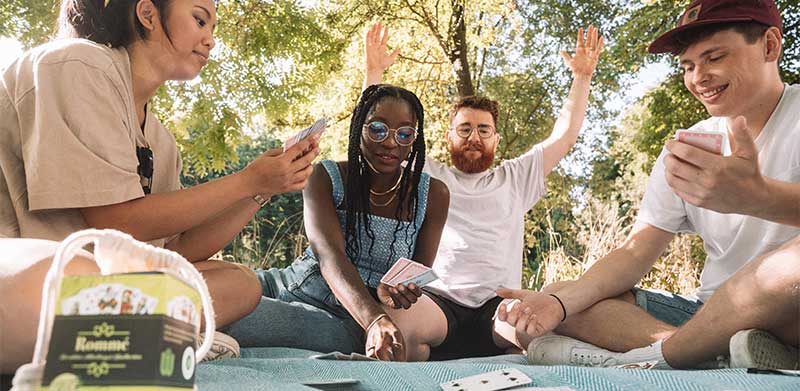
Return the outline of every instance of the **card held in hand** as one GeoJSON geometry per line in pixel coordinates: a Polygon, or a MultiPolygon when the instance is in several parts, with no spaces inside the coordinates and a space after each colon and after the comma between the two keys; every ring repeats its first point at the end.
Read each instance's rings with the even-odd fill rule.
{"type": "Polygon", "coordinates": [[[285,151],[295,144],[304,139],[308,137],[319,137],[325,130],[327,126],[328,119],[324,117],[315,122],[314,124],[300,131],[289,138],[284,142],[283,150],[285,151]]]}
{"type": "Polygon", "coordinates": [[[701,130],[690,130],[680,129],[676,132],[675,139],[679,141],[718,155],[726,156],[730,155],[730,147],[728,141],[728,136],[726,132],[709,131],[701,130]]]}
{"type": "Polygon", "coordinates": [[[403,257],[401,257],[386,273],[381,280],[382,283],[395,287],[400,284],[407,285],[413,283],[419,287],[422,287],[438,279],[438,278],[431,268],[403,257]]]}

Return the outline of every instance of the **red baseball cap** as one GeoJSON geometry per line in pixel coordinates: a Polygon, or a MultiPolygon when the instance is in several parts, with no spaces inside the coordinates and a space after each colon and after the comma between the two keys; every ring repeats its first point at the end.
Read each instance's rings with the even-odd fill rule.
{"type": "Polygon", "coordinates": [[[648,52],[655,54],[673,52],[675,46],[673,39],[675,34],[700,26],[747,21],[752,21],[779,28],[783,32],[781,15],[774,0],[695,0],[686,9],[680,19],[677,27],[664,33],[648,46],[648,52]]]}

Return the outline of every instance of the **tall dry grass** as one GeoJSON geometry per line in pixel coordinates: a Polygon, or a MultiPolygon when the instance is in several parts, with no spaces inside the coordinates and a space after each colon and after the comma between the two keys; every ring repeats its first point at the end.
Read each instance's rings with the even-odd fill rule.
{"type": "MultiPolygon", "coordinates": [[[[587,205],[577,216],[574,226],[575,232],[569,239],[575,240],[583,252],[579,254],[569,254],[564,243],[564,238],[554,230],[548,217],[550,247],[537,273],[531,273],[532,276],[541,276],[541,281],[531,278],[528,285],[532,288],[538,286],[550,284],[557,281],[572,280],[577,278],[588,270],[592,265],[621,244],[630,232],[635,216],[636,210],[632,209],[621,215],[619,205],[615,202],[603,202],[589,195],[587,205]]],[[[666,290],[677,293],[689,294],[695,291],[699,285],[699,276],[703,261],[703,252],[697,250],[701,243],[697,237],[686,235],[678,235],[670,245],[669,249],[661,256],[652,269],[640,282],[639,287],[666,290]]]]}

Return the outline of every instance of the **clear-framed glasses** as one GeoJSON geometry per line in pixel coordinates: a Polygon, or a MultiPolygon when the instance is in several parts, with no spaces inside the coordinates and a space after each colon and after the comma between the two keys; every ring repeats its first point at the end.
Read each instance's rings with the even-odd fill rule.
{"type": "Polygon", "coordinates": [[[409,126],[403,126],[396,129],[390,129],[389,126],[384,123],[377,121],[373,121],[363,126],[363,132],[369,140],[377,143],[381,143],[389,137],[390,133],[394,132],[394,139],[397,144],[401,146],[409,146],[415,141],[416,133],[416,128],[409,126]]]}
{"type": "Polygon", "coordinates": [[[489,138],[496,134],[494,127],[487,125],[478,125],[476,128],[468,124],[463,124],[453,128],[458,136],[465,139],[470,137],[473,131],[477,131],[478,134],[481,139],[489,138]]]}

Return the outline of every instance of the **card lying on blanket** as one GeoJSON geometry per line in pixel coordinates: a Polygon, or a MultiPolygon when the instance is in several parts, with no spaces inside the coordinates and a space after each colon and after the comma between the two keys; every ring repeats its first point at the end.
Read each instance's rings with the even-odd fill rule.
{"type": "Polygon", "coordinates": [[[622,369],[652,369],[658,362],[658,360],[654,360],[650,361],[646,361],[633,363],[624,364],[615,366],[615,368],[622,369]]]}
{"type": "Polygon", "coordinates": [[[312,387],[334,387],[351,386],[359,383],[360,381],[358,379],[346,378],[339,379],[333,379],[313,381],[305,381],[300,384],[312,387]]]}
{"type": "Polygon", "coordinates": [[[532,381],[529,377],[517,369],[511,368],[504,369],[463,378],[440,384],[441,389],[445,391],[492,391],[503,390],[531,383],[532,381]]]}
{"type": "Polygon", "coordinates": [[[699,130],[689,130],[679,129],[676,133],[675,138],[679,141],[715,154],[726,156],[730,155],[730,148],[728,140],[728,136],[726,132],[709,131],[699,130]]]}
{"type": "Polygon", "coordinates": [[[348,355],[337,351],[333,352],[311,356],[309,357],[313,359],[328,360],[356,361],[379,361],[378,359],[371,357],[355,352],[348,355]]]}
{"type": "Polygon", "coordinates": [[[413,283],[419,287],[423,287],[438,279],[438,278],[431,268],[403,257],[401,257],[387,272],[382,278],[380,282],[394,287],[400,284],[407,285],[413,283]]]}
{"type": "Polygon", "coordinates": [[[313,136],[319,136],[323,133],[327,126],[327,118],[321,118],[309,127],[302,130],[292,136],[285,141],[283,149],[285,151],[298,142],[308,137],[313,136]]]}

